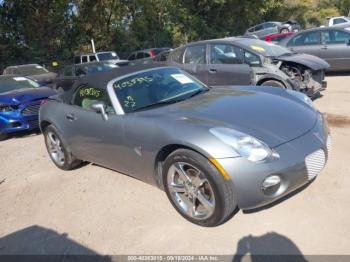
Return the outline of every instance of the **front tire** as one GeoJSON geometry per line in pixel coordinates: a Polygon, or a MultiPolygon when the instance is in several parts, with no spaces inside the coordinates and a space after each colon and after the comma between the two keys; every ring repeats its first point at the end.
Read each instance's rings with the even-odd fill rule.
{"type": "Polygon", "coordinates": [[[63,141],[61,136],[56,128],[52,125],[51,125],[44,129],[43,135],[44,133],[46,147],[50,157],[54,164],[59,168],[63,170],[71,170],[78,167],[82,165],[82,161],[75,158],[67,146],[63,141]]]}
{"type": "Polygon", "coordinates": [[[275,80],[269,80],[264,82],[260,85],[263,86],[270,86],[274,87],[285,88],[285,85],[284,87],[283,83],[280,82],[275,80]]]}
{"type": "Polygon", "coordinates": [[[286,33],[290,32],[288,28],[284,28],[280,30],[280,33],[286,33]]]}
{"type": "Polygon", "coordinates": [[[184,218],[197,225],[209,227],[217,226],[227,221],[237,208],[237,204],[235,199],[232,185],[227,181],[225,181],[223,177],[215,167],[208,159],[193,151],[185,149],[179,149],[170,154],[165,161],[163,171],[163,178],[165,191],[170,201],[174,207],[184,218]]]}

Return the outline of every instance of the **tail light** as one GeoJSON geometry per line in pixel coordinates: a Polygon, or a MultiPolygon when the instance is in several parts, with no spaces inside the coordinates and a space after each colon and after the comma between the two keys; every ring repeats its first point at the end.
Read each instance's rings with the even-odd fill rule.
{"type": "Polygon", "coordinates": [[[150,53],[151,58],[152,57],[156,56],[156,54],[154,50],[151,50],[150,53]]]}

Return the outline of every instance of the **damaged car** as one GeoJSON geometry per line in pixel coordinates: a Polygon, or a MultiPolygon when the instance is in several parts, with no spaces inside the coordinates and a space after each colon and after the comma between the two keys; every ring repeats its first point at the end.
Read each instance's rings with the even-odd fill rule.
{"type": "Polygon", "coordinates": [[[300,91],[312,97],[326,88],[327,84],[325,80],[325,70],[330,66],[327,62],[315,56],[304,54],[297,54],[284,47],[278,46],[261,40],[248,38],[238,38],[233,37],[220,39],[202,41],[189,44],[173,50],[168,57],[166,64],[179,67],[193,75],[206,84],[210,86],[247,85],[271,86],[300,91]]]}

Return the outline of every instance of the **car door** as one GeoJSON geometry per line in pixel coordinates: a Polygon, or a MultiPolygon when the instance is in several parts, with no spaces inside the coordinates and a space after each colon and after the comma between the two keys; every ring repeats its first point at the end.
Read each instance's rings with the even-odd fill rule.
{"type": "Polygon", "coordinates": [[[340,30],[325,30],[321,32],[321,37],[323,45],[320,56],[325,60],[331,65],[331,70],[350,70],[350,33],[340,30]]]}
{"type": "Polygon", "coordinates": [[[208,73],[206,67],[206,53],[207,45],[205,44],[196,44],[198,45],[193,45],[186,47],[186,48],[183,55],[183,63],[181,67],[186,71],[200,80],[205,83],[208,84],[208,73]]]}
{"type": "Polygon", "coordinates": [[[213,44],[210,44],[209,53],[209,62],[206,67],[208,75],[208,85],[212,86],[225,85],[249,85],[253,83],[251,78],[252,74],[250,66],[244,63],[244,50],[235,46],[231,44],[225,43],[217,43],[213,44]]]}
{"type": "Polygon", "coordinates": [[[265,37],[267,35],[279,33],[278,27],[275,23],[269,22],[268,22],[264,24],[264,33],[265,37]]]}
{"type": "Polygon", "coordinates": [[[320,31],[316,30],[318,31],[305,32],[297,34],[288,41],[287,46],[290,50],[299,53],[304,53],[312,55],[319,56],[321,55],[322,46],[321,41],[320,31]]]}
{"type": "Polygon", "coordinates": [[[106,167],[127,173],[129,172],[125,159],[124,132],[124,116],[115,114],[115,113],[108,96],[107,91],[86,85],[82,85],[74,93],[71,105],[64,107],[65,119],[67,124],[65,130],[69,146],[77,157],[86,161],[99,164],[106,167]],[[106,111],[108,114],[108,120],[104,120],[99,112],[98,114],[90,108],[94,101],[101,101],[105,102],[107,106],[106,111]]]}

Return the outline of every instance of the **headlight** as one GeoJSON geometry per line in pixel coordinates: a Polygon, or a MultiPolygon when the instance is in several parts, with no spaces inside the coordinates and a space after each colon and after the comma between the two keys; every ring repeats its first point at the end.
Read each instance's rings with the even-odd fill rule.
{"type": "Polygon", "coordinates": [[[346,30],[350,31],[350,27],[345,27],[347,28],[343,28],[346,30]]]}
{"type": "Polygon", "coordinates": [[[308,105],[312,108],[314,108],[314,105],[311,99],[306,95],[300,92],[292,90],[286,90],[287,92],[297,98],[302,101],[308,105]]]}
{"type": "Polygon", "coordinates": [[[8,112],[15,111],[16,109],[16,108],[10,105],[0,104],[0,112],[8,112]]]}
{"type": "Polygon", "coordinates": [[[272,150],[265,144],[257,139],[253,137],[237,131],[227,128],[211,128],[210,131],[211,133],[225,143],[229,145],[241,156],[246,158],[251,161],[256,162],[263,161],[272,155],[272,150]]]}

